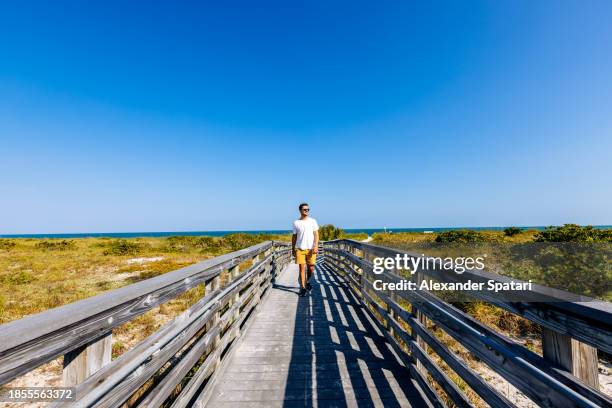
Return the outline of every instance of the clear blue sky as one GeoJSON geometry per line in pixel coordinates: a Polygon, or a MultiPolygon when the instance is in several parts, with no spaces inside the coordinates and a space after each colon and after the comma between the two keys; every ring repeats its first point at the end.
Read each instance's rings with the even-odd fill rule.
{"type": "Polygon", "coordinates": [[[86,232],[289,228],[299,202],[306,199],[320,223],[332,223],[344,227],[398,227],[581,224],[612,224],[612,1],[501,1],[482,2],[350,1],[138,2],[2,2],[0,14],[0,233],[86,232]]]}

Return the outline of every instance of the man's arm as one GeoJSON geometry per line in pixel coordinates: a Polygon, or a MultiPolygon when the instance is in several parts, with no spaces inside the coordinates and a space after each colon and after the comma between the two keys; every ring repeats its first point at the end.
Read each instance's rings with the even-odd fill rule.
{"type": "Polygon", "coordinates": [[[314,231],[314,241],[313,248],[312,250],[314,254],[316,254],[318,253],[318,249],[319,237],[318,230],[316,231],[314,231]]]}
{"type": "Polygon", "coordinates": [[[295,232],[292,236],[292,253],[295,258],[296,252],[296,247],[297,235],[295,232]]]}

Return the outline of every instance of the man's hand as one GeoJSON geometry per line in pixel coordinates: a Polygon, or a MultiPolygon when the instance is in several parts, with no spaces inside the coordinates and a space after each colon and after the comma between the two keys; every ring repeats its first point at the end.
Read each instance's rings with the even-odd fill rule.
{"type": "Polygon", "coordinates": [[[295,260],[296,258],[296,256],[297,252],[295,248],[292,248],[292,255],[295,260]]]}
{"type": "Polygon", "coordinates": [[[317,254],[318,252],[318,247],[315,246],[311,251],[312,254],[317,254]]]}

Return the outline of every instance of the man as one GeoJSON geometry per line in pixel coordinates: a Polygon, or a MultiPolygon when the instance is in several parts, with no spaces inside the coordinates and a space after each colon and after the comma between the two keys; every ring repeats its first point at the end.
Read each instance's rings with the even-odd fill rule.
{"type": "Polygon", "coordinates": [[[309,282],[314,272],[319,239],[318,230],[319,228],[317,222],[314,218],[309,217],[310,208],[306,202],[299,205],[300,219],[293,222],[292,251],[297,264],[299,265],[299,279],[300,287],[299,296],[304,296],[307,290],[311,290],[312,286],[309,282]],[[306,276],[306,267],[308,267],[308,276],[306,276]]]}

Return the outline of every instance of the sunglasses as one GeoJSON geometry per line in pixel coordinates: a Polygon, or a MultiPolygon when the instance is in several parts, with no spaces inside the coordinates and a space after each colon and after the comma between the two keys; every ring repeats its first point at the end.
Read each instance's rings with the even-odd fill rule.
{"type": "Polygon", "coordinates": [[[302,211],[309,212],[309,208],[304,208],[302,209],[300,210],[302,211]]]}

